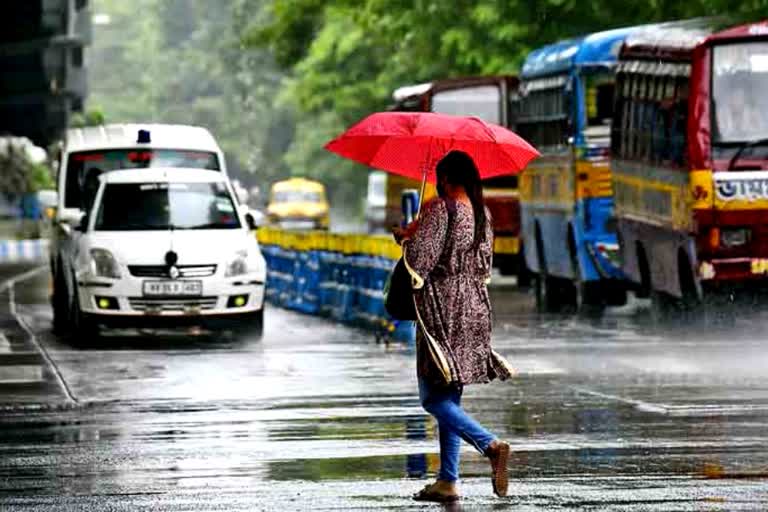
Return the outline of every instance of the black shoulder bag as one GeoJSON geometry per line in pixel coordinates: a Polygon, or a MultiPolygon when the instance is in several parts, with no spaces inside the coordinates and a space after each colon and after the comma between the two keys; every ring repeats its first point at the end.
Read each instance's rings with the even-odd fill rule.
{"type": "MultiPolygon", "coordinates": [[[[391,273],[385,286],[384,293],[385,308],[389,315],[396,320],[415,321],[417,317],[415,306],[411,277],[405,265],[403,256],[397,262],[391,273]]],[[[449,199],[444,199],[449,215],[447,236],[450,236],[453,225],[453,220],[456,210],[456,205],[454,201],[449,199]]]]}

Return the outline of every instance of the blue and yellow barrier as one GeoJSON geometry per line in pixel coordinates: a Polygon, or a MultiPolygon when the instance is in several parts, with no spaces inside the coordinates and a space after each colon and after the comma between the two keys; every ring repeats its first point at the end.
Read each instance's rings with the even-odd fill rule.
{"type": "Polygon", "coordinates": [[[390,271],[401,254],[401,249],[390,236],[378,235],[342,234],[317,231],[306,232],[290,231],[271,228],[260,228],[257,234],[268,267],[266,294],[267,300],[276,305],[308,314],[324,316],[346,324],[369,328],[392,339],[408,342],[413,342],[415,332],[413,322],[398,322],[390,318],[384,309],[383,290],[390,271]]]}

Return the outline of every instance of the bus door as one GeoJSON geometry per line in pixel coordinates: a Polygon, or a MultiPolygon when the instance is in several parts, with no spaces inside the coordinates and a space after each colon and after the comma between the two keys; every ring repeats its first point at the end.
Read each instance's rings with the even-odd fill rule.
{"type": "MultiPolygon", "coordinates": [[[[580,99],[576,106],[576,134],[574,138],[576,162],[574,175],[575,200],[610,198],[612,194],[609,157],[610,151],[611,120],[613,111],[615,79],[613,69],[603,66],[581,68],[575,87],[579,88],[577,94],[580,99]]],[[[589,215],[594,212],[587,208],[585,223],[589,227],[589,215]]]]}

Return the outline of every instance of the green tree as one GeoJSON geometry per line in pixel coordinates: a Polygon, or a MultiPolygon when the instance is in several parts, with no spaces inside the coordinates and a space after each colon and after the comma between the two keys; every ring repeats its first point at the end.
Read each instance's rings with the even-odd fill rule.
{"type": "Polygon", "coordinates": [[[275,104],[284,74],[274,63],[269,50],[244,46],[241,41],[245,31],[255,19],[251,15],[263,8],[264,0],[223,0],[213,3],[208,0],[139,0],[132,2],[117,0],[96,0],[94,10],[110,16],[109,24],[96,26],[90,60],[92,94],[89,103],[103,106],[105,117],[111,122],[152,122],[194,124],[205,126],[213,132],[226,153],[231,173],[246,182],[259,184],[289,174],[282,159],[272,155],[279,133],[290,139],[293,132],[291,123],[286,131],[286,119],[292,119],[292,109],[275,104]]]}
{"type": "Polygon", "coordinates": [[[284,158],[294,170],[341,178],[349,187],[340,188],[337,193],[351,194],[351,188],[360,186],[364,174],[354,166],[322,151],[323,142],[366,114],[386,108],[395,87],[440,78],[478,74],[516,73],[530,49],[561,39],[601,30],[644,23],[720,14],[755,19],[763,18],[768,1],[698,0],[683,2],[664,0],[617,2],[610,0],[579,2],[572,0],[456,0],[449,2],[434,0],[361,0],[272,0],[252,18],[250,29],[243,36],[244,46],[269,48],[287,74],[283,100],[297,109],[296,136],[284,158]]]}

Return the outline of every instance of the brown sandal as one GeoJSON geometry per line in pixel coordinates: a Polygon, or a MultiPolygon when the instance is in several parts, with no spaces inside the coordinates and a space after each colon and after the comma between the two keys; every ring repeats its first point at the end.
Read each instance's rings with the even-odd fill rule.
{"type": "Polygon", "coordinates": [[[494,493],[499,497],[503,497],[507,496],[508,488],[508,470],[507,466],[510,453],[510,445],[501,441],[496,441],[487,451],[492,469],[492,484],[494,493]]]}
{"type": "Polygon", "coordinates": [[[442,503],[454,503],[460,500],[460,496],[457,494],[446,494],[433,490],[433,484],[427,484],[422,490],[412,496],[413,500],[418,501],[422,501],[442,503]]]}

